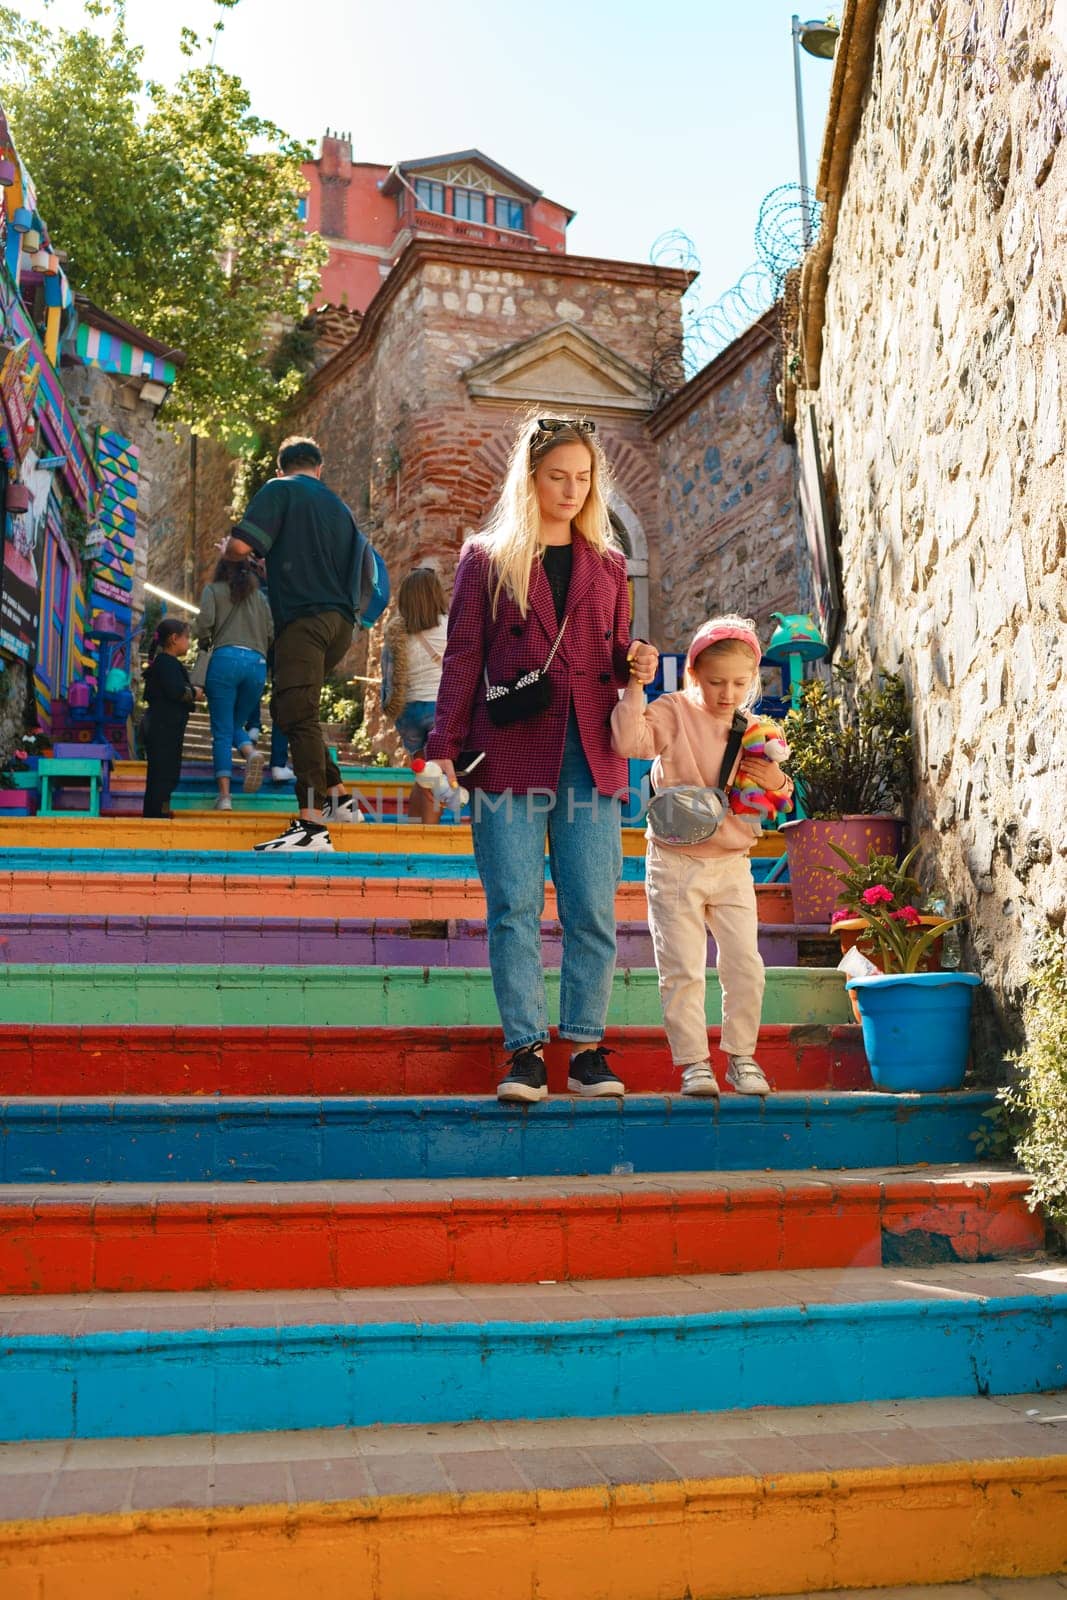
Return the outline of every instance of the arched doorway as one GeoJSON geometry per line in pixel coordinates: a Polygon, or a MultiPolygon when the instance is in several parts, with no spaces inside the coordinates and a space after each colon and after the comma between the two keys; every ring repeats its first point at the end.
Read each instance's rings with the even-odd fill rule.
{"type": "Polygon", "coordinates": [[[609,502],[609,516],[614,533],[626,556],[630,587],[631,611],[631,631],[634,636],[647,638],[649,629],[648,560],[647,544],[640,521],[630,507],[617,493],[613,493],[609,502]]]}

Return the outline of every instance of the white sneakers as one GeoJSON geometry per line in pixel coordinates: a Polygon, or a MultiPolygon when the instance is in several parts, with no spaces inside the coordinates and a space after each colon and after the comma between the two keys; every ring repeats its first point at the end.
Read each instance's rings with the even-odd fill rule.
{"type": "MultiPolygon", "coordinates": [[[[766,1096],[771,1093],[771,1087],[755,1060],[751,1057],[729,1056],[726,1077],[727,1083],[738,1093],[744,1095],[766,1096]]],[[[685,1066],[682,1071],[681,1093],[686,1096],[718,1099],[720,1091],[709,1060],[685,1066]]]]}
{"type": "Polygon", "coordinates": [[[230,795],[219,795],[214,804],[215,811],[232,811],[233,807],[232,803],[232,799],[230,795]]]}
{"type": "Polygon", "coordinates": [[[356,802],[348,795],[342,795],[335,800],[332,796],[327,798],[322,809],[322,813],[325,820],[341,823],[359,823],[363,822],[363,816],[356,802]]]}
{"type": "Polygon", "coordinates": [[[727,1081],[740,1095],[768,1096],[771,1092],[771,1088],[763,1072],[753,1058],[741,1056],[728,1056],[727,1081]]]}
{"type": "Polygon", "coordinates": [[[282,833],[253,847],[256,852],[332,852],[334,848],[327,827],[296,817],[282,833]]]}
{"type": "Polygon", "coordinates": [[[242,789],[247,793],[253,793],[260,789],[265,762],[262,752],[252,748],[245,761],[242,789]]]}
{"type": "Polygon", "coordinates": [[[713,1071],[708,1061],[692,1064],[682,1069],[681,1094],[694,1097],[718,1098],[720,1091],[713,1071]]]}
{"type": "Polygon", "coordinates": [[[282,783],[295,781],[295,773],[291,767],[287,765],[283,767],[271,767],[270,774],[272,781],[276,783],[282,783]]]}

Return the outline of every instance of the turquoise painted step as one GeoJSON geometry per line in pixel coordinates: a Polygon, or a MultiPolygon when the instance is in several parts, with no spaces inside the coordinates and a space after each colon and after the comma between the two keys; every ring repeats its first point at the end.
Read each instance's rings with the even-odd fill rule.
{"type": "MultiPolygon", "coordinates": [[[[441,1027],[497,1024],[498,1016],[488,970],[463,968],[229,966],[51,965],[7,966],[0,984],[0,1022],[68,1024],[131,1023],[178,1025],[403,1026],[441,1027]]],[[[843,974],[834,968],[768,968],[762,1022],[831,1025],[852,1021],[843,974]]],[[[655,970],[617,971],[607,1023],[620,1026],[660,1026],[662,1017],[655,970]]],[[[706,1014],[710,1024],[721,1022],[721,1001],[717,973],[708,972],[706,1014]]],[[[550,1017],[559,1017],[559,971],[545,972],[550,1017]]]]}
{"type": "Polygon", "coordinates": [[[0,1178],[7,1183],[307,1182],[607,1174],[623,1163],[638,1172],[784,1170],[943,1165],[971,1160],[982,1117],[995,1102],[991,1091],[898,1096],[868,1092],[772,1095],[766,1102],[730,1095],[720,1105],[654,1095],[632,1096],[621,1103],[561,1098],[527,1109],[500,1105],[489,1097],[199,1098],[64,1100],[25,1098],[0,1102],[0,1178]]]}
{"type": "MultiPolygon", "coordinates": [[[[408,853],[336,852],[308,856],[290,852],[261,854],[254,851],[202,851],[17,849],[0,849],[0,872],[52,872],[139,875],[211,875],[328,877],[349,879],[384,878],[475,879],[477,874],[473,856],[408,853]]],[[[622,881],[643,882],[645,873],[644,857],[624,857],[622,881]]],[[[762,883],[777,863],[773,857],[756,858],[750,861],[754,879],[762,883]]]]}
{"type": "MultiPolygon", "coordinates": [[[[972,1281],[943,1292],[939,1277],[897,1288],[887,1274],[860,1303],[827,1300],[676,1316],[589,1316],[574,1320],[493,1320],[489,1306],[462,1308],[449,1298],[445,1309],[464,1318],[445,1323],[431,1301],[417,1323],[387,1299],[369,1312],[350,1303],[335,1322],[299,1324],[294,1306],[277,1306],[270,1325],[142,1332],[117,1319],[121,1331],[10,1336],[0,1339],[0,1439],[142,1436],[568,1416],[599,1416],[812,1405],[1054,1390],[1064,1383],[1067,1296],[997,1295],[982,1300],[972,1281]]],[[[228,1322],[236,1312],[223,1300],[228,1322]]]]}

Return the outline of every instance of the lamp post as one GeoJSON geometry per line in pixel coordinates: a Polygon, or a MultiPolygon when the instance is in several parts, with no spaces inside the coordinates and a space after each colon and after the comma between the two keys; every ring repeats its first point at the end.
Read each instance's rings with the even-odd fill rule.
{"type": "Polygon", "coordinates": [[[833,20],[810,20],[803,23],[795,13],[792,18],[792,37],[799,168],[802,206],[802,235],[805,252],[811,243],[811,226],[808,199],[808,182],[806,140],[803,111],[800,48],[820,59],[832,59],[840,30],[833,20]]]}

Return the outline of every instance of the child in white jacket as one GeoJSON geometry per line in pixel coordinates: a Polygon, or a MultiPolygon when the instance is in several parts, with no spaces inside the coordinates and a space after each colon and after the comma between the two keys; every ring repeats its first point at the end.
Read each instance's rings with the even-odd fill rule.
{"type": "MultiPolygon", "coordinates": [[[[754,1058],[766,975],[758,948],[758,915],[749,855],[759,830],[742,817],[727,812],[710,839],[695,845],[665,844],[648,833],[646,893],[666,1031],[674,1063],[682,1068],[682,1094],[717,1097],[720,1091],[709,1058],[705,1004],[708,927],[716,940],[722,1000],[721,1048],[728,1057],[726,1080],[738,1093],[765,1096],[771,1087],[754,1058]]],[[[656,790],[683,785],[717,787],[735,711],[750,708],[760,694],[760,645],[750,620],[726,615],[703,624],[688,647],[684,690],[662,696],[648,706],[642,686],[632,678],[612,714],[612,742],[618,754],[653,761],[652,781],[656,790]]],[[[775,762],[745,758],[745,771],[766,789],[791,792],[791,782],[775,762]]]]}

